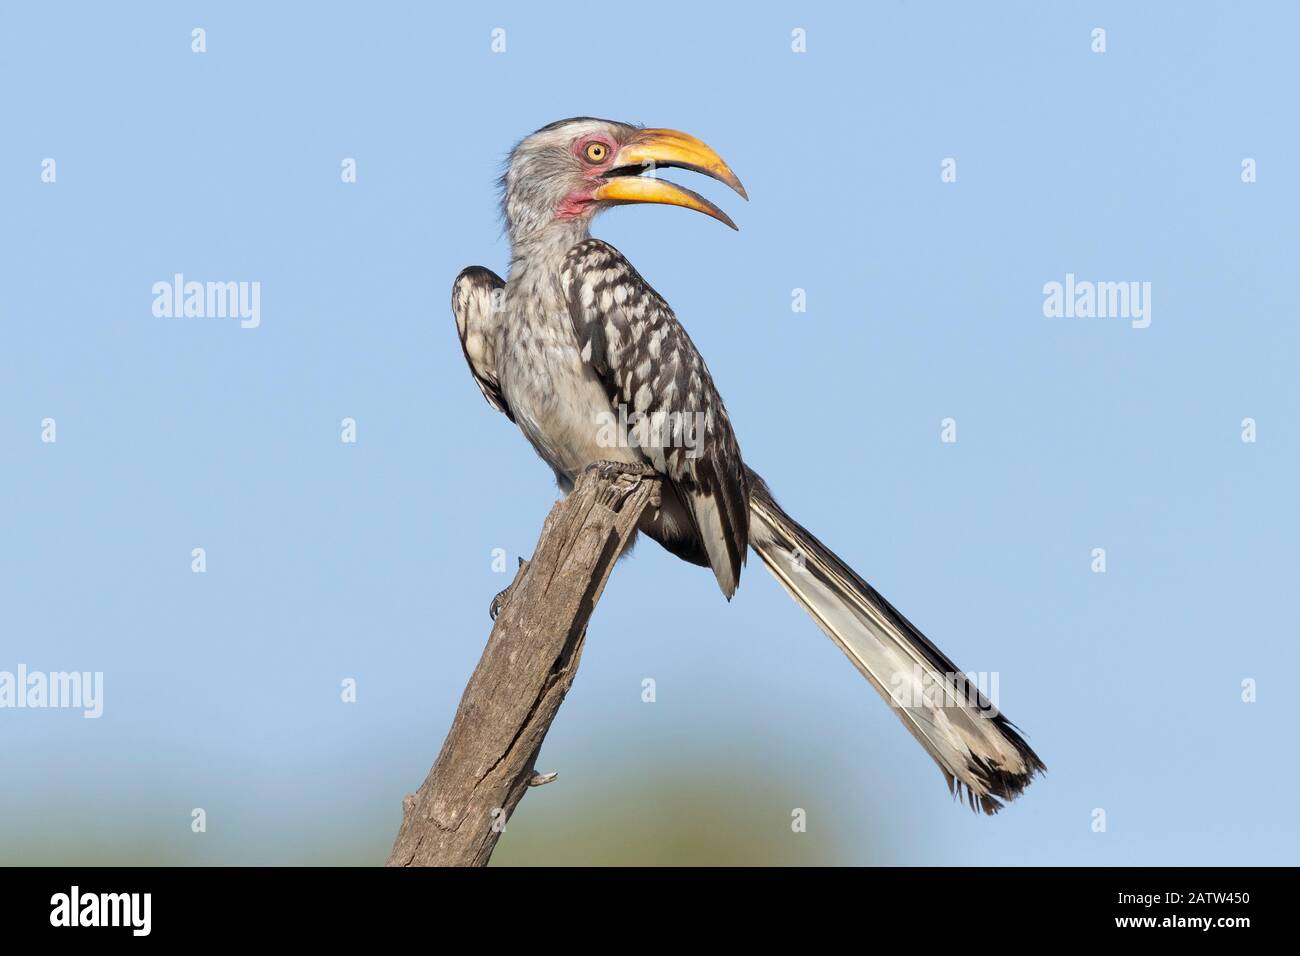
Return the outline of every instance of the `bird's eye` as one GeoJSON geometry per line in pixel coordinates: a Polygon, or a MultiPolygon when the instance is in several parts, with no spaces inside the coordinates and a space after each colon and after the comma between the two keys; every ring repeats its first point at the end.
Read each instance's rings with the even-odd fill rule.
{"type": "Polygon", "coordinates": [[[596,164],[603,163],[608,157],[609,149],[606,144],[599,142],[592,142],[587,145],[584,150],[584,155],[587,161],[596,164]]]}

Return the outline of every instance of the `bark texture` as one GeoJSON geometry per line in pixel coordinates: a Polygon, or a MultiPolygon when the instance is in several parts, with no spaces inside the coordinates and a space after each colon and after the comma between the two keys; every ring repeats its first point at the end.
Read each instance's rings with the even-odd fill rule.
{"type": "Polygon", "coordinates": [[[572,493],[549,512],[532,560],[521,564],[480,660],[464,692],[450,730],[435,763],[418,791],[403,801],[403,822],[386,865],[391,866],[485,866],[510,816],[530,784],[546,783],[555,776],[535,777],[535,762],[545,737],[576,674],[588,622],[614,564],[634,533],[641,513],[659,491],[656,478],[593,469],[582,475],[572,493]]]}

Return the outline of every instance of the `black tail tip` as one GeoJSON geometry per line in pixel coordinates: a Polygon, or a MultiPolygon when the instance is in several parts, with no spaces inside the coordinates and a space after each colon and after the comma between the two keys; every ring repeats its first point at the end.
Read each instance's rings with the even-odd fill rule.
{"type": "Polygon", "coordinates": [[[992,816],[1003,809],[1006,803],[1020,796],[1037,775],[1046,775],[1047,768],[1034,752],[1025,745],[1020,751],[1027,769],[1020,772],[1012,772],[992,765],[978,757],[973,757],[969,765],[970,774],[981,783],[981,793],[964,781],[959,780],[945,770],[944,774],[950,791],[957,802],[967,802],[973,811],[992,816]]]}

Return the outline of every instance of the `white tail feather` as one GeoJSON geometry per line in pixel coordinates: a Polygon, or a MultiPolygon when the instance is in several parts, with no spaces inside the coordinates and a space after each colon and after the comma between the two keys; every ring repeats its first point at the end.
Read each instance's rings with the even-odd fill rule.
{"type": "Polygon", "coordinates": [[[1044,766],[1013,727],[957,668],[900,613],[819,541],[786,514],[772,498],[761,478],[751,472],[750,544],[774,576],[842,650],[892,707],[913,735],[939,765],[952,789],[959,794],[964,788],[972,804],[991,814],[1001,808],[1000,800],[1015,798],[1044,766]]]}

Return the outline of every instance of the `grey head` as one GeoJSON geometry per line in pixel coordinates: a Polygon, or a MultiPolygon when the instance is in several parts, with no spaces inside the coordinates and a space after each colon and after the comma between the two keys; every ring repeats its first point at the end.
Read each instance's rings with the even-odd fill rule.
{"type": "Polygon", "coordinates": [[[747,199],[743,186],[719,156],[708,146],[689,134],[662,128],[645,128],[626,123],[590,117],[576,117],[548,124],[516,144],[501,180],[503,217],[514,248],[552,241],[571,242],[575,235],[584,235],[592,218],[602,210],[625,203],[659,203],[695,209],[736,228],[730,218],[717,206],[692,191],[657,177],[656,170],[673,166],[699,172],[723,182],[747,199]]]}

